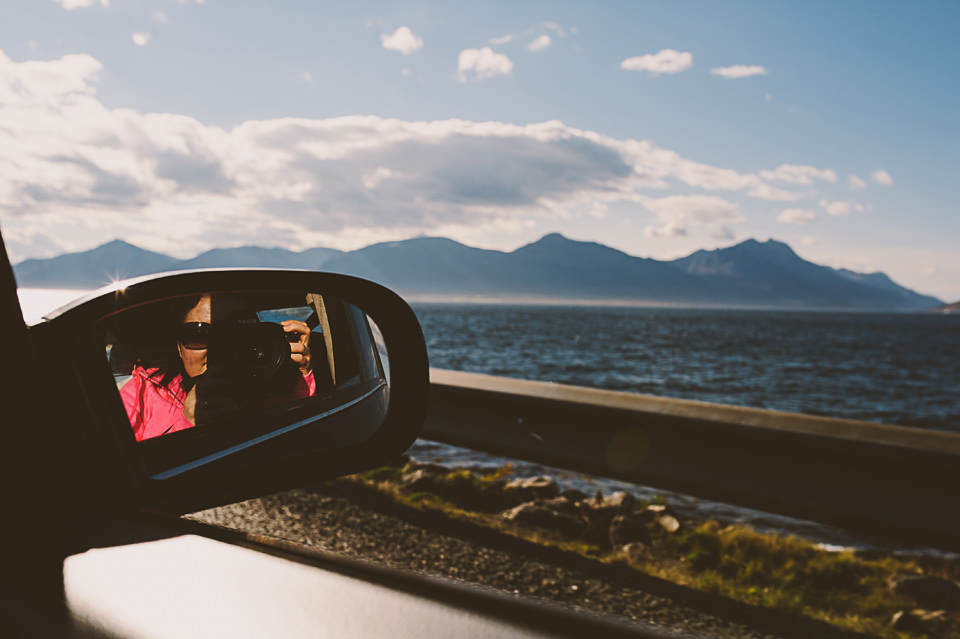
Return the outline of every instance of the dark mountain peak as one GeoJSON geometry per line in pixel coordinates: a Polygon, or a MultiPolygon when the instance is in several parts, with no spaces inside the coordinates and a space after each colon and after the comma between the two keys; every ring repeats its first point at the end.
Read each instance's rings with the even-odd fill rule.
{"type": "Polygon", "coordinates": [[[745,249],[760,253],[765,253],[773,255],[786,255],[798,257],[793,249],[787,243],[773,239],[768,239],[762,242],[753,238],[750,238],[733,246],[714,250],[720,252],[741,249],[745,249]]]}
{"type": "Polygon", "coordinates": [[[110,254],[146,254],[167,257],[159,253],[145,249],[120,239],[116,239],[82,253],[87,255],[110,254]]]}
{"type": "Polygon", "coordinates": [[[422,236],[402,240],[390,241],[373,244],[358,250],[363,251],[370,249],[390,249],[421,246],[422,247],[464,247],[466,246],[454,240],[448,238],[433,236],[422,236]]]}
{"type": "Polygon", "coordinates": [[[633,259],[642,259],[629,256],[623,252],[608,246],[595,242],[570,239],[559,233],[550,233],[533,242],[516,249],[512,254],[517,256],[532,255],[542,255],[548,253],[560,254],[565,252],[576,251],[581,253],[604,254],[604,255],[629,257],[633,259]]]}
{"type": "Polygon", "coordinates": [[[129,248],[139,248],[132,244],[118,238],[99,246],[91,250],[109,249],[122,247],[129,248]]]}
{"type": "Polygon", "coordinates": [[[537,243],[550,242],[569,242],[573,241],[558,232],[555,232],[544,235],[537,243]]]}

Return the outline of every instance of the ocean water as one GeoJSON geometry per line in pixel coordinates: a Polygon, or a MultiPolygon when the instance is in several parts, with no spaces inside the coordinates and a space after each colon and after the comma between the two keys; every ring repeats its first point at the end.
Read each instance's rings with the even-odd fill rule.
{"type": "Polygon", "coordinates": [[[432,367],[710,402],[960,432],[960,315],[849,313],[458,304],[414,304],[414,309],[423,327],[432,367]]]}

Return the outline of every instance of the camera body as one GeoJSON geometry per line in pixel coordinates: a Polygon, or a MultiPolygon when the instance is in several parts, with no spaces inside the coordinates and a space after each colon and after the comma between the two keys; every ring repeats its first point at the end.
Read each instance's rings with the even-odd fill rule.
{"type": "Polygon", "coordinates": [[[209,337],[207,356],[207,370],[197,383],[197,423],[214,421],[242,410],[254,409],[287,401],[296,394],[298,383],[303,385],[302,376],[296,364],[292,361],[290,343],[298,338],[295,333],[286,333],[281,325],[273,322],[262,322],[255,318],[243,318],[218,322],[209,337]]]}
{"type": "Polygon", "coordinates": [[[261,322],[256,319],[237,319],[217,325],[217,330],[212,334],[208,348],[208,366],[217,364],[219,359],[237,380],[244,380],[255,385],[271,386],[287,376],[286,372],[297,369],[290,357],[291,353],[290,342],[297,339],[297,335],[286,333],[281,325],[273,322],[261,322]]]}

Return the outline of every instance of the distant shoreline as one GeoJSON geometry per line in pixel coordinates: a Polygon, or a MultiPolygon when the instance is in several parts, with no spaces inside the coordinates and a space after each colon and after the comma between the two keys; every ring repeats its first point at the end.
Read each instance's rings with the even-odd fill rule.
{"type": "MultiPolygon", "coordinates": [[[[908,314],[935,314],[960,315],[960,302],[937,307],[921,309],[904,309],[806,306],[693,304],[652,300],[610,299],[586,299],[543,297],[520,297],[477,295],[455,295],[405,292],[397,291],[408,303],[419,304],[458,305],[462,306],[481,305],[598,308],[622,308],[664,310],[686,310],[756,312],[845,313],[868,315],[883,314],[901,315],[908,314]]],[[[53,301],[56,305],[45,308],[37,317],[100,289],[74,288],[50,285],[22,287],[18,289],[25,317],[28,313],[27,306],[53,301]]],[[[36,315],[37,311],[31,310],[30,315],[36,315]]]]}
{"type": "Polygon", "coordinates": [[[931,309],[908,309],[796,306],[727,305],[691,304],[645,300],[540,298],[517,297],[465,296],[418,294],[409,294],[397,291],[407,302],[413,304],[474,305],[534,306],[620,308],[679,310],[750,311],[773,312],[853,313],[858,314],[891,314],[896,315],[939,312],[939,307],[931,309]]]}

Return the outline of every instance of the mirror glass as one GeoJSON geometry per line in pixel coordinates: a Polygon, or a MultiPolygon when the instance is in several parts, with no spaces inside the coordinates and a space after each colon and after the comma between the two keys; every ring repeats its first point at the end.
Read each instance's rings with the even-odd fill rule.
{"type": "Polygon", "coordinates": [[[126,308],[101,319],[98,325],[107,358],[133,434],[153,471],[159,472],[241,451],[270,439],[285,440],[292,453],[308,439],[328,447],[353,443],[370,435],[382,423],[389,397],[389,360],[380,330],[364,310],[331,296],[309,291],[213,291],[201,294],[172,297],[126,308]]]}

